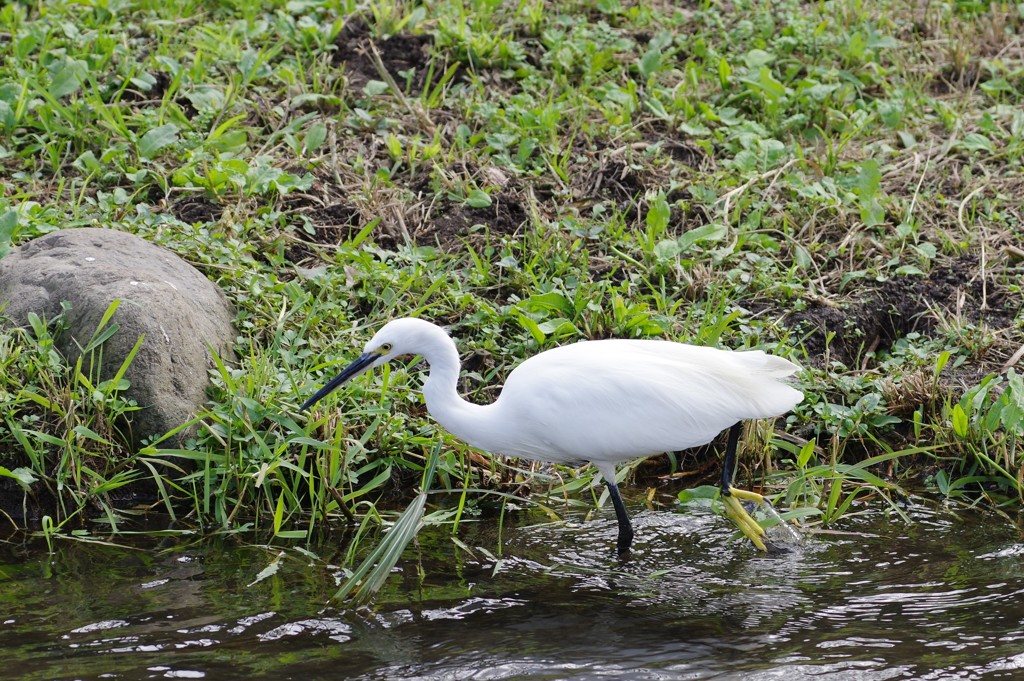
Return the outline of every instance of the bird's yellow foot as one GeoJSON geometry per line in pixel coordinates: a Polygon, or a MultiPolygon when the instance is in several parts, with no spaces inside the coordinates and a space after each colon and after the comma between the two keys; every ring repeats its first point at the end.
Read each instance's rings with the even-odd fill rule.
{"type": "Polygon", "coordinates": [[[726,514],[739,528],[748,539],[761,551],[768,551],[763,539],[765,531],[760,525],[747,511],[742,505],[741,500],[759,503],[766,503],[766,499],[762,495],[748,491],[730,487],[728,494],[723,495],[723,501],[725,505],[726,514]]]}

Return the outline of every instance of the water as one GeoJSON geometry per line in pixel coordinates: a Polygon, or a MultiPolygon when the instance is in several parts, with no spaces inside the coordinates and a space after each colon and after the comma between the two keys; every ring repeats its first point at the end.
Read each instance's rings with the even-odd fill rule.
{"type": "Polygon", "coordinates": [[[535,515],[505,522],[500,536],[497,517],[462,525],[459,536],[472,552],[457,547],[442,528],[425,531],[371,609],[355,612],[326,604],[336,587],[341,540],[310,548],[316,559],[296,548],[257,546],[247,537],[118,537],[129,548],[63,541],[49,557],[45,545],[22,537],[0,544],[0,677],[7,679],[257,679],[819,679],[1024,679],[1024,545],[1016,528],[993,514],[917,512],[910,526],[875,513],[845,521],[842,534],[816,535],[790,554],[766,557],[733,540],[725,522],[705,511],[640,510],[634,506],[637,534],[633,559],[621,563],[611,557],[616,525],[610,508],[590,522],[538,523],[535,515]],[[278,557],[276,573],[257,578],[278,557]]]}

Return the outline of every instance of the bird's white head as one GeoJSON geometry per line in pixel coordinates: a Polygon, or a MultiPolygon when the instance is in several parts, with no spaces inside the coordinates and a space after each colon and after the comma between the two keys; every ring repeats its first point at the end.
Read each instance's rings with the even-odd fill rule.
{"type": "Polygon", "coordinates": [[[451,342],[444,330],[432,323],[418,318],[401,318],[389,322],[376,333],[367,343],[362,354],[302,405],[300,409],[304,411],[347,381],[371,369],[402,355],[422,354],[426,355],[445,344],[451,342]]]}
{"type": "Polygon", "coordinates": [[[376,356],[371,366],[378,366],[396,357],[422,353],[437,343],[438,337],[446,336],[445,332],[435,324],[419,318],[400,318],[387,323],[368,341],[364,348],[364,353],[376,356]]]}

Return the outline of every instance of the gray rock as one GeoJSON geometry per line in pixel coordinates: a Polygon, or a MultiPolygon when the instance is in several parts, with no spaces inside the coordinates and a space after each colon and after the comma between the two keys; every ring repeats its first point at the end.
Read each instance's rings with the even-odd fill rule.
{"type": "MultiPolygon", "coordinates": [[[[134,235],[110,229],[84,228],[54,232],[17,247],[0,261],[0,305],[7,304],[2,314],[18,325],[26,325],[30,311],[49,321],[60,315],[62,300],[72,305],[66,317],[69,328],[56,339],[57,348],[72,365],[92,337],[112,301],[122,300],[112,320],[120,329],[101,346],[99,380],[112,378],[141,335],[145,340],[125,375],[131,384],[126,394],[143,408],[131,413],[125,436],[128,443],[137,447],[145,438],[166,433],[190,419],[205,403],[209,369],[213,364],[208,345],[223,359],[231,360],[234,338],[233,311],[220,289],[177,255],[134,235]]],[[[89,357],[83,358],[83,374],[88,366],[89,357]]]]}

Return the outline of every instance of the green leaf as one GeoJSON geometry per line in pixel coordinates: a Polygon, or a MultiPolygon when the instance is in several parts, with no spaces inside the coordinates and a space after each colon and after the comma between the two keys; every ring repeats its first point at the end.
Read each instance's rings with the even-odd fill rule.
{"type": "Polygon", "coordinates": [[[807,269],[813,265],[813,259],[807,248],[801,244],[794,242],[791,245],[795,264],[802,269],[807,269]]]}
{"type": "Polygon", "coordinates": [[[806,466],[814,452],[816,444],[816,440],[810,440],[803,445],[797,457],[796,463],[798,468],[803,468],[806,466]]]}
{"type": "Polygon", "coordinates": [[[308,535],[308,531],[304,530],[285,530],[275,533],[276,537],[284,539],[305,539],[308,535]]]}
{"type": "Polygon", "coordinates": [[[647,226],[654,232],[658,234],[663,233],[667,227],[671,214],[671,209],[664,195],[660,193],[650,200],[648,210],[645,219],[647,226]]]}
{"type": "Polygon", "coordinates": [[[653,250],[654,254],[657,259],[662,261],[669,260],[676,257],[680,252],[679,242],[675,239],[665,239],[657,243],[653,250]]]}
{"type": "Polygon", "coordinates": [[[255,78],[264,76],[268,70],[262,53],[252,49],[248,49],[242,55],[238,64],[239,69],[246,81],[249,81],[255,78]]]}
{"type": "Polygon", "coordinates": [[[364,87],[364,93],[368,96],[374,96],[382,94],[389,90],[388,84],[379,80],[369,80],[364,87]]]}
{"type": "Polygon", "coordinates": [[[58,99],[75,92],[80,88],[88,72],[88,65],[82,60],[67,60],[52,74],[49,92],[54,98],[58,99]]]}
{"type": "Polygon", "coordinates": [[[968,418],[963,408],[958,404],[953,406],[952,415],[952,425],[955,434],[962,439],[966,439],[968,432],[968,418]]]}
{"type": "Polygon", "coordinates": [[[662,61],[662,53],[660,49],[653,48],[647,50],[640,60],[638,65],[641,76],[647,81],[660,69],[662,61]]]}
{"type": "Polygon", "coordinates": [[[937,249],[935,245],[929,242],[923,242],[913,246],[914,250],[918,252],[924,259],[934,259],[937,255],[937,249]]]}
{"type": "Polygon", "coordinates": [[[31,470],[25,467],[21,467],[11,470],[7,469],[6,467],[0,466],[0,476],[8,477],[17,481],[26,491],[37,479],[31,470]]]}
{"type": "Polygon", "coordinates": [[[862,162],[860,171],[856,179],[854,189],[859,199],[861,220],[868,226],[875,226],[885,223],[885,211],[876,198],[880,187],[881,175],[879,164],[874,159],[869,159],[862,162]]]}
{"type": "Polygon", "coordinates": [[[74,433],[89,440],[97,442],[104,445],[111,445],[111,442],[100,435],[90,428],[82,424],[79,424],[72,429],[74,433]]]}
{"type": "Polygon", "coordinates": [[[253,581],[245,586],[250,587],[274,575],[279,571],[281,564],[281,559],[286,554],[282,551],[262,570],[261,570],[253,581]]]}
{"type": "Polygon", "coordinates": [[[686,251],[692,246],[699,243],[710,241],[715,242],[719,241],[725,237],[727,233],[727,229],[725,225],[721,223],[713,222],[691,230],[678,237],[678,243],[680,252],[686,251]]]}
{"type": "Polygon", "coordinates": [[[142,158],[149,159],[153,158],[160,150],[176,142],[178,138],[178,127],[170,122],[149,131],[138,141],[138,150],[139,154],[142,158]]]}
{"type": "Polygon", "coordinates": [[[477,188],[470,191],[465,201],[465,204],[473,208],[485,208],[492,205],[492,198],[484,191],[477,188]]]}
{"type": "Polygon", "coordinates": [[[885,223],[885,210],[876,199],[872,198],[861,206],[861,218],[866,226],[877,226],[885,223]]]}
{"type": "Polygon", "coordinates": [[[535,321],[524,315],[520,314],[518,318],[519,323],[529,332],[538,345],[543,345],[546,336],[535,321]]]}
{"type": "Polygon", "coordinates": [[[799,91],[799,95],[807,97],[816,102],[822,102],[840,87],[839,84],[816,84],[799,91]]]}
{"type": "Polygon", "coordinates": [[[327,126],[322,122],[318,121],[308,128],[304,141],[304,150],[306,154],[316,150],[322,145],[326,138],[327,134],[327,126]]]}
{"type": "Polygon", "coordinates": [[[821,509],[813,507],[801,507],[782,512],[779,515],[784,522],[822,515],[821,509]]]}
{"type": "Polygon", "coordinates": [[[881,174],[878,162],[872,159],[868,159],[861,163],[860,171],[856,179],[855,189],[858,196],[863,199],[874,196],[878,191],[881,179],[881,174]]]}
{"type": "Polygon", "coordinates": [[[9,129],[15,126],[17,118],[13,108],[11,107],[9,103],[1,99],[0,100],[0,124],[4,129],[9,129]]]}
{"type": "Polygon", "coordinates": [[[1013,86],[1008,81],[1005,77],[999,76],[1001,77],[994,78],[981,84],[980,87],[985,93],[992,95],[1002,92],[1011,93],[1015,91],[1013,86]]]}
{"type": "Polygon", "coordinates": [[[724,57],[719,59],[718,68],[718,73],[720,84],[724,90],[727,86],[732,73],[732,69],[731,67],[724,57]]]}
{"type": "Polygon", "coordinates": [[[193,89],[184,92],[183,94],[197,111],[203,112],[208,111],[216,111],[222,109],[226,101],[226,95],[220,88],[212,84],[205,83],[196,85],[193,89]]]}
{"type": "Polygon", "coordinates": [[[747,67],[751,69],[760,68],[766,66],[775,60],[775,55],[760,49],[753,49],[746,53],[744,57],[744,61],[747,67]]]}
{"type": "Polygon", "coordinates": [[[18,212],[12,209],[0,214],[0,258],[8,253],[12,246],[18,222],[18,212]]]}
{"type": "Polygon", "coordinates": [[[1012,368],[1007,373],[1008,386],[1002,397],[1007,402],[1000,413],[1001,423],[1007,430],[1019,434],[1021,430],[1021,426],[1024,421],[1024,378],[1012,368]]]}
{"type": "Polygon", "coordinates": [[[545,293],[532,295],[525,301],[527,309],[532,312],[556,311],[567,316],[572,316],[575,312],[572,302],[563,294],[554,291],[550,291],[545,293]]]}
{"type": "Polygon", "coordinates": [[[577,328],[569,320],[563,319],[552,319],[538,324],[538,329],[546,335],[563,336],[578,333],[577,328]]]}
{"type": "Polygon", "coordinates": [[[275,535],[279,534],[283,522],[283,518],[285,497],[284,493],[278,494],[278,496],[273,518],[273,527],[275,535]]]}
{"type": "Polygon", "coordinates": [[[973,151],[985,151],[991,153],[995,151],[992,141],[987,137],[979,133],[970,133],[957,145],[962,148],[973,151]]]}
{"type": "Polygon", "coordinates": [[[717,486],[709,485],[702,485],[697,487],[681,490],[677,495],[678,500],[683,503],[704,502],[712,500],[720,494],[720,490],[717,486]]]}
{"type": "Polygon", "coordinates": [[[402,553],[415,537],[422,526],[427,494],[423,492],[416,497],[393,525],[383,541],[360,565],[340,587],[333,597],[334,601],[343,601],[351,596],[356,607],[366,604],[384,583],[401,557],[402,553]]]}
{"type": "Polygon", "coordinates": [[[757,78],[744,81],[756,86],[760,89],[768,100],[773,102],[778,100],[785,96],[786,92],[786,86],[775,78],[771,71],[768,67],[764,67],[759,70],[757,78]]]}

